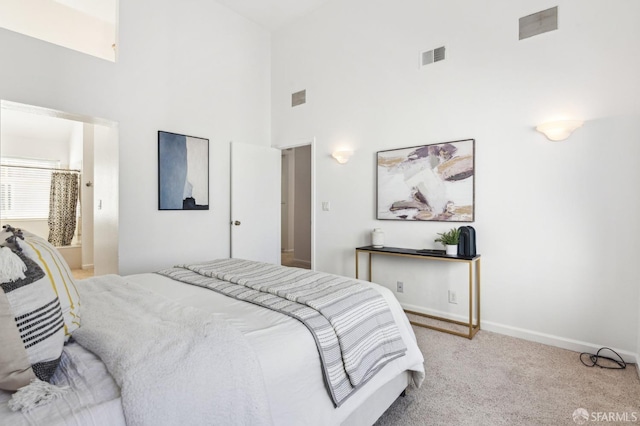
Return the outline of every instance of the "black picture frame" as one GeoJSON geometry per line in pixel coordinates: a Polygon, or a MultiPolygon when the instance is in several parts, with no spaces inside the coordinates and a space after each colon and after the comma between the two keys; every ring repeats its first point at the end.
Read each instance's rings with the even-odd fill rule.
{"type": "Polygon", "coordinates": [[[209,140],[204,138],[196,137],[158,130],[158,210],[209,210],[209,140]]]}

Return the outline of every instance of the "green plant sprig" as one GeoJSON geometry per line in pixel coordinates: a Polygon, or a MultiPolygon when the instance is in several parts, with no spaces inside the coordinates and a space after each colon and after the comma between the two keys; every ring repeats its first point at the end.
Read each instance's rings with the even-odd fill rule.
{"type": "Polygon", "coordinates": [[[434,240],[435,242],[439,242],[445,245],[457,245],[459,240],[460,232],[459,228],[453,228],[450,230],[442,233],[438,233],[439,237],[434,240]]]}

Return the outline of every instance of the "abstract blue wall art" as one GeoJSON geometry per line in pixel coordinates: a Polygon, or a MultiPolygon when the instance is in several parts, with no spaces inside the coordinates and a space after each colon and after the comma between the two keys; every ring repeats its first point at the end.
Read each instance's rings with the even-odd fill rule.
{"type": "Polygon", "coordinates": [[[158,138],[159,210],[209,210],[209,162],[208,139],[188,136],[158,130],[158,138]]]}

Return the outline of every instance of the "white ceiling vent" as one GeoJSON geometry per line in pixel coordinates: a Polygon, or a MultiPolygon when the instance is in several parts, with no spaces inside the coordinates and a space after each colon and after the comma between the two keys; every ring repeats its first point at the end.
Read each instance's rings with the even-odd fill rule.
{"type": "Polygon", "coordinates": [[[432,50],[421,52],[420,57],[420,68],[433,63],[441,61],[445,59],[445,47],[443,46],[432,50]]]}

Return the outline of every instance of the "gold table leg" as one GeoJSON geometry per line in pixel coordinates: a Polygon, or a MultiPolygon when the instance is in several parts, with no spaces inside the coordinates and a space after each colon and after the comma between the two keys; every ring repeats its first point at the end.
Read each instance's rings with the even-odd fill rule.
{"type": "MultiPolygon", "coordinates": [[[[414,325],[462,337],[465,337],[471,340],[480,329],[480,298],[481,268],[480,259],[479,257],[474,260],[468,260],[469,270],[468,274],[469,282],[469,318],[468,322],[458,321],[438,316],[425,314],[420,312],[405,310],[406,313],[445,322],[462,326],[468,328],[468,332],[459,332],[412,321],[409,322],[414,325]],[[473,310],[474,304],[474,280],[475,282],[475,298],[477,322],[474,326],[473,310]],[[474,262],[475,264],[475,275],[474,272],[474,262]]],[[[368,253],[368,281],[372,282],[372,252],[364,251],[368,253]]],[[[359,251],[356,249],[356,279],[359,279],[359,251]]],[[[404,257],[417,257],[425,259],[426,257],[406,255],[400,255],[404,257]]],[[[437,258],[426,258],[430,260],[448,260],[437,258]]],[[[378,254],[385,254],[383,251],[378,254]]],[[[463,262],[466,260],[458,260],[463,262]]]]}
{"type": "Polygon", "coordinates": [[[409,322],[414,325],[454,335],[468,338],[470,341],[480,329],[480,261],[478,258],[474,275],[473,267],[474,261],[469,261],[469,318],[468,322],[453,320],[438,316],[425,314],[420,312],[405,310],[406,313],[462,326],[469,329],[467,332],[460,332],[446,329],[413,321],[409,322]],[[474,326],[473,316],[474,294],[474,277],[476,285],[476,300],[475,298],[477,317],[477,322],[474,326]]]}

